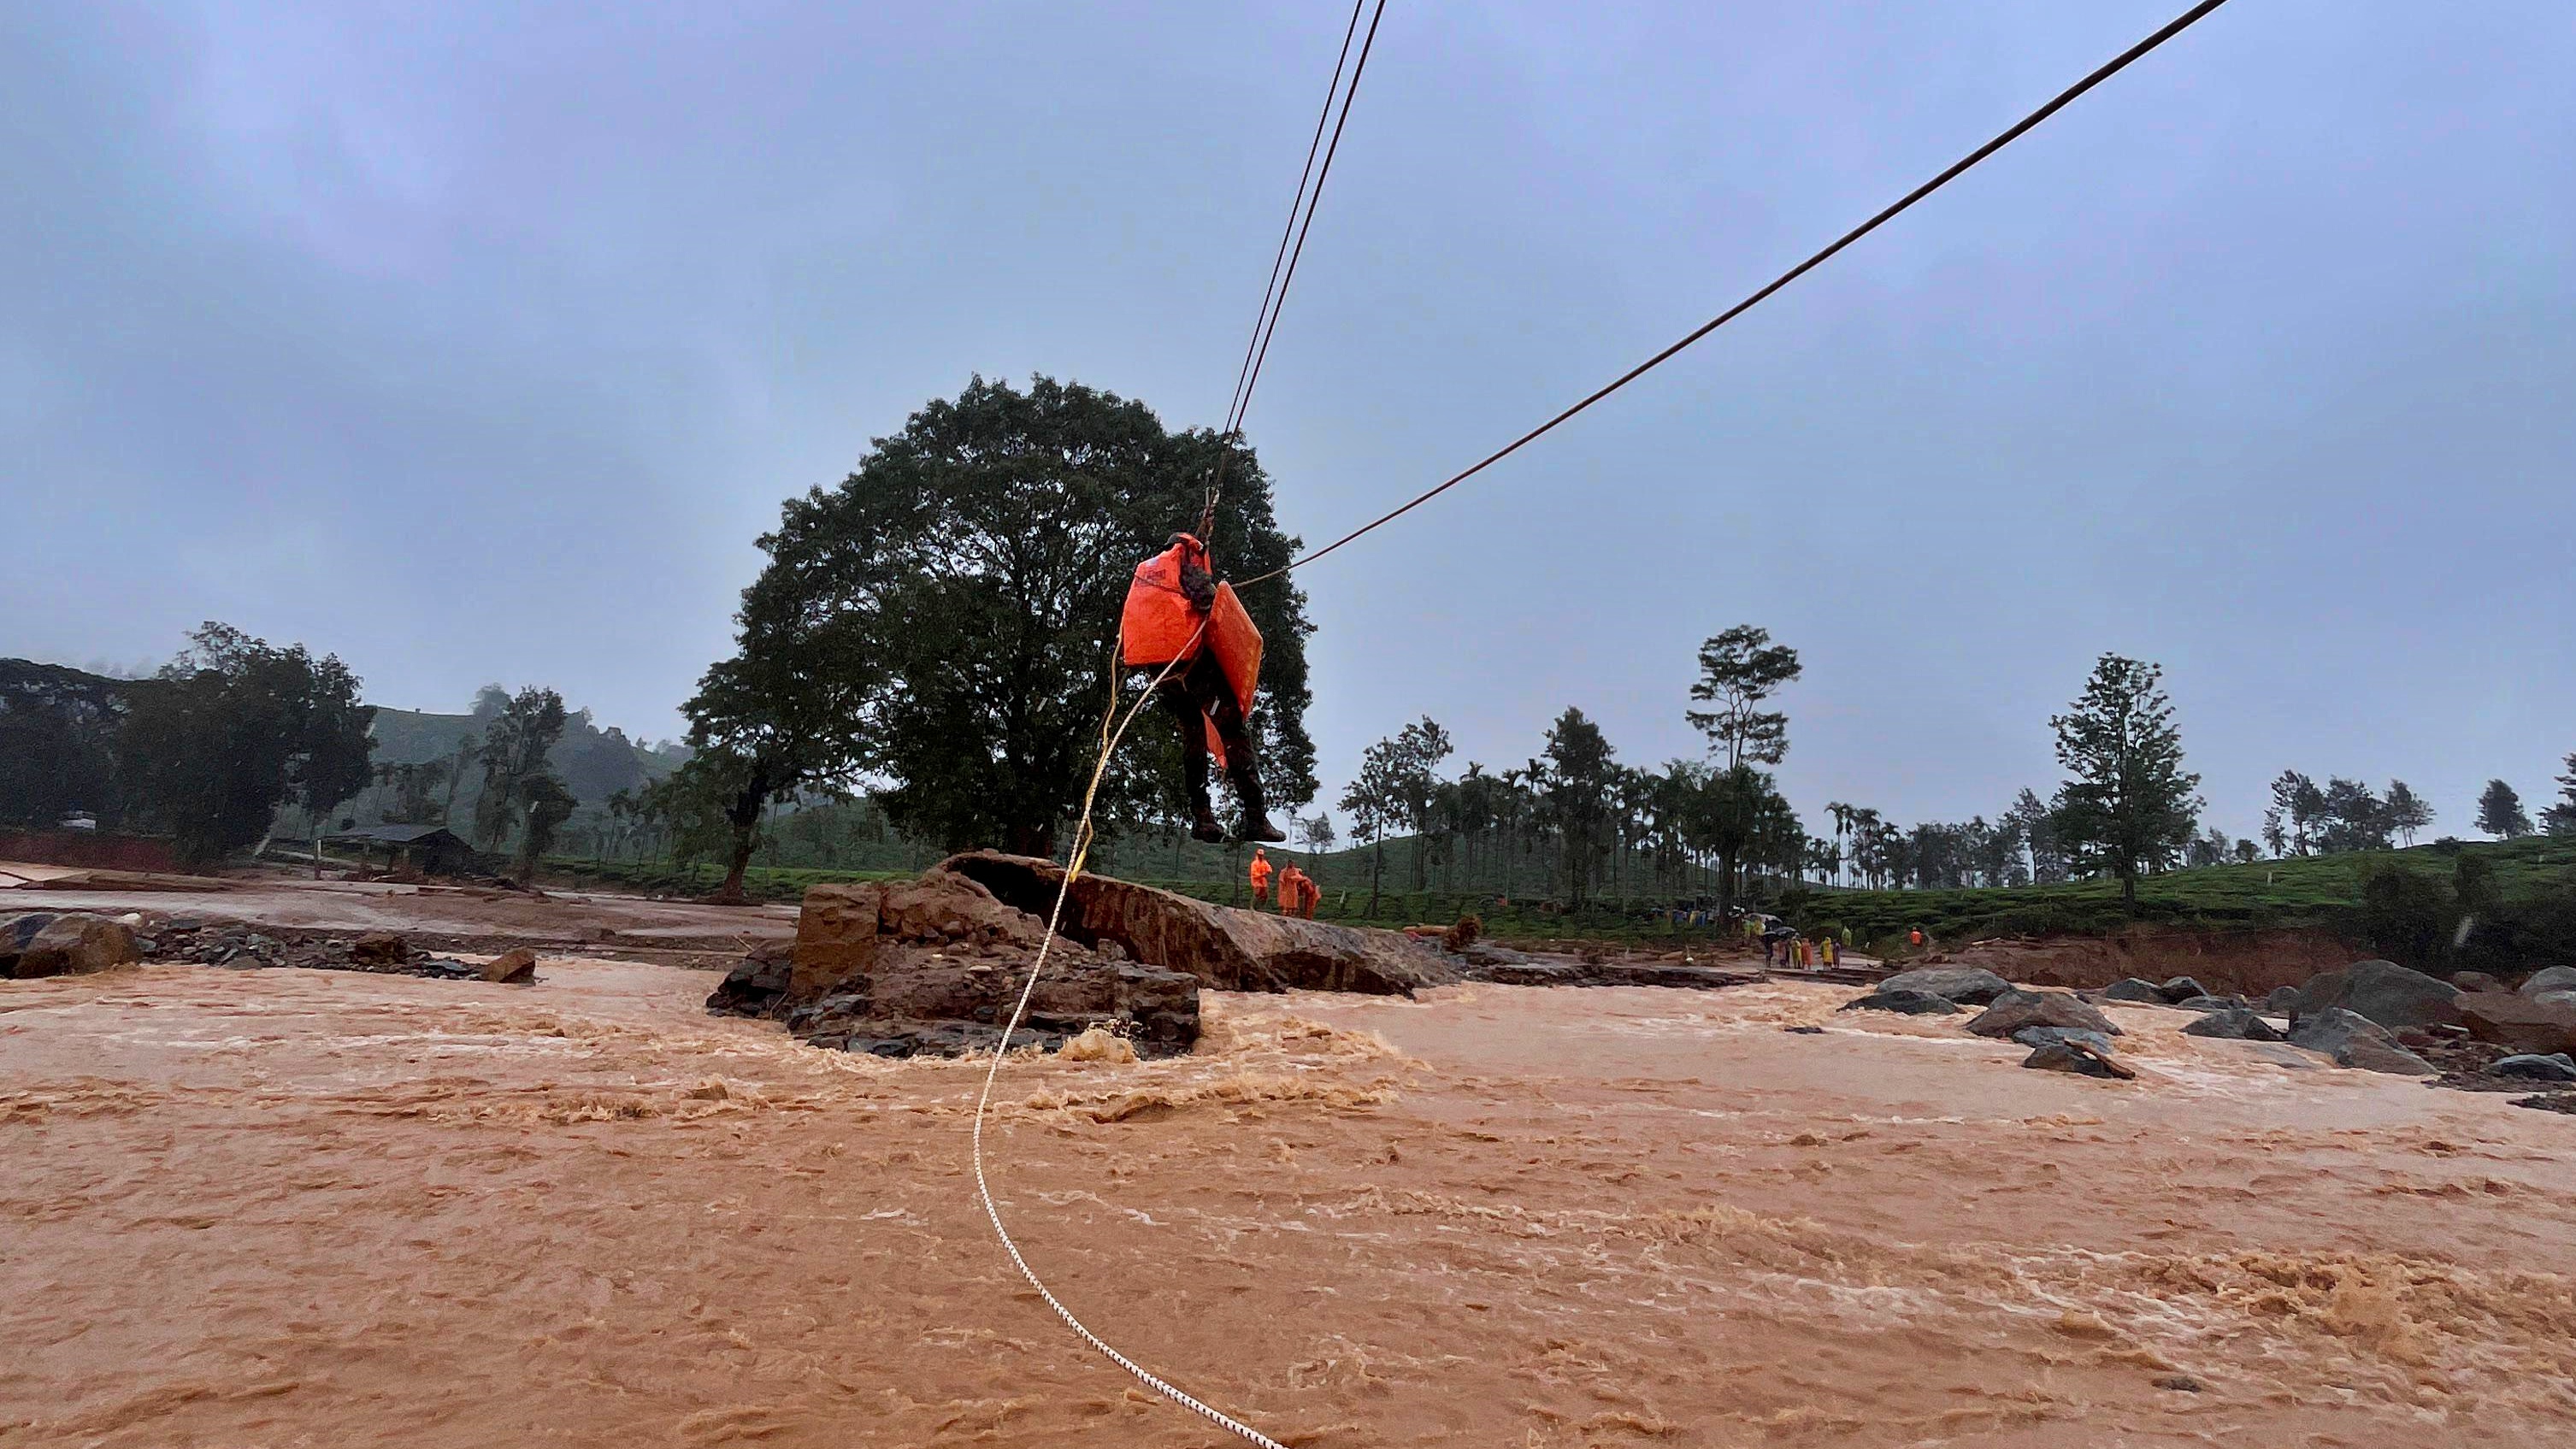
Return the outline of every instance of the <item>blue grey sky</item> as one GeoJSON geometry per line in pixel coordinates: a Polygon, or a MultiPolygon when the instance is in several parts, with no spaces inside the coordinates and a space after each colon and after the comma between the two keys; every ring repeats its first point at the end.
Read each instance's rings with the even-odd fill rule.
{"type": "MultiPolygon", "coordinates": [[[[785,495],[835,480],[913,408],[973,375],[1071,377],[1148,401],[1173,426],[1217,422],[1346,11],[1335,4],[148,5],[30,0],[0,12],[0,486],[13,562],[0,576],[0,652],[72,661],[166,657],[203,618],[342,654],[381,704],[460,710],[482,682],[547,683],[636,734],[671,735],[785,495]]],[[[1838,798],[1906,820],[1987,814],[2056,777],[2046,724],[2104,649],[2162,661],[2215,824],[2248,834],[2280,768],[2413,782],[2459,833],[2490,774],[2541,797],[2576,732],[2576,10],[2558,0],[2445,7],[2355,0],[2240,0],[1817,274],[1470,487],[1313,569],[1315,730],[1332,794],[1367,741],[1427,712],[1494,767],[1534,754],[1549,716],[1580,704],[1637,764],[1697,751],[1680,713],[1698,639],[1752,621],[1803,652],[1784,786],[1812,823],[1838,798]]],[[[2168,18],[2180,0],[1425,5],[1394,0],[1249,423],[1290,528],[1318,542],[1463,465],[1699,322],[2168,18]]]]}

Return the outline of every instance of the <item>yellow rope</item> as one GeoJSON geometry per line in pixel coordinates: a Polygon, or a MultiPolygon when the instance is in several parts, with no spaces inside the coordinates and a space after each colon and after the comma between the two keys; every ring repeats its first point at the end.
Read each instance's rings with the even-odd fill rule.
{"type": "MultiPolygon", "coordinates": [[[[1090,1330],[1038,1279],[1007,1230],[989,1189],[984,1166],[983,1139],[985,1116],[1012,1036],[1024,1018],[1035,987],[1046,966],[1072,884],[1083,868],[1092,842],[1092,821],[1097,795],[1108,764],[1128,728],[1176,667],[1195,650],[1207,626],[1204,620],[1179,657],[1163,666],[1132,709],[1119,716],[1121,665],[1114,653],[1110,673],[1110,703],[1102,724],[1102,746],[1084,793],[1082,808],[1039,951],[1009,1019],[1001,1027],[973,1118],[972,1164],[977,1193],[990,1224],[1014,1266],[1058,1318],[1084,1342],[1164,1398],[1263,1449],[1287,1449],[1284,1445],[1192,1396],[1136,1363],[1090,1330]]],[[[1184,740],[1184,748],[1194,748],[1198,742],[1184,740]]]]}

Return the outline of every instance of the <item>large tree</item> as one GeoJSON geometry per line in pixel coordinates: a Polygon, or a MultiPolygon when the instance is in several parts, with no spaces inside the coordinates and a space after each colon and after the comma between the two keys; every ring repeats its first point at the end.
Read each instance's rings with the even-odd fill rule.
{"type": "Polygon", "coordinates": [[[2562,789],[2560,799],[2545,809],[2540,816],[2541,828],[2551,836],[2576,836],[2576,753],[2572,753],[2565,759],[2566,773],[2555,779],[2562,789]]]}
{"type": "Polygon", "coordinates": [[[524,832],[563,788],[547,767],[549,756],[569,717],[559,692],[531,685],[499,701],[492,711],[477,754],[483,769],[482,787],[475,806],[475,831],[485,850],[498,850],[516,828],[524,832]]]}
{"type": "Polygon", "coordinates": [[[2480,797],[2475,825],[2480,831],[2506,839],[2516,839],[2531,834],[2533,828],[2516,791],[2503,778],[2490,779],[2480,797]]]}
{"type": "Polygon", "coordinates": [[[1546,819],[1554,825],[1562,841],[1570,904],[1579,908],[1590,900],[1600,867],[1616,844],[1614,808],[1618,774],[1614,750],[1599,727],[1577,708],[1569,707],[1548,730],[1539,787],[1546,819]]]}
{"type": "Polygon", "coordinates": [[[2401,838],[2405,845],[2412,847],[2417,833],[2431,823],[2435,816],[2434,808],[2402,780],[2392,779],[2384,798],[2384,807],[2388,824],[2401,838]]]}
{"type": "Polygon", "coordinates": [[[1711,711],[1685,711],[1688,722],[1709,736],[1713,754],[1722,755],[1728,770],[1750,764],[1778,764],[1785,756],[1787,715],[1759,708],[1778,688],[1796,679],[1803,670],[1794,648],[1772,644],[1766,629],[1740,624],[1704,641],[1698,655],[1700,677],[1691,687],[1690,698],[1717,706],[1711,711]]]}
{"type": "MultiPolygon", "coordinates": [[[[977,377],[957,398],[926,404],[839,484],[786,502],[779,527],[758,541],[770,561],[744,595],[738,656],[714,670],[691,709],[694,736],[746,756],[770,792],[810,779],[873,784],[895,825],[954,847],[994,844],[1029,853],[1052,854],[1058,829],[1079,811],[1110,688],[1121,603],[1134,566],[1198,520],[1210,480],[1224,467],[1211,541],[1221,574],[1245,579],[1284,566],[1298,545],[1275,525],[1269,480],[1251,449],[1207,430],[1168,431],[1144,404],[1040,376],[1024,390],[977,377]]],[[[1284,577],[1246,588],[1242,600],[1266,639],[1261,686],[1250,721],[1272,799],[1291,806],[1313,798],[1303,595],[1284,577]]],[[[1103,788],[1106,824],[1167,817],[1178,788],[1178,732],[1151,717],[1138,722],[1103,788]]]]}
{"type": "Polygon", "coordinates": [[[2195,793],[2200,777],[2182,769],[2183,754],[2171,704],[2161,687],[2161,668],[2153,664],[2107,653],[2099,658],[2081,697],[2052,721],[2059,761],[2074,777],[2061,788],[2055,820],[2064,845],[2078,866],[2117,876],[2125,905],[2135,908],[2137,875],[2170,864],[2191,837],[2200,803],[2195,793]]]}
{"type": "Polygon", "coordinates": [[[134,689],[118,748],[140,804],[169,824],[181,860],[203,866],[264,837],[280,805],[295,805],[316,821],[369,784],[374,708],[358,704],[359,679],[335,656],[312,657],[300,643],[280,650],[225,624],[209,622],[189,636],[192,644],[145,688],[134,689]]]}

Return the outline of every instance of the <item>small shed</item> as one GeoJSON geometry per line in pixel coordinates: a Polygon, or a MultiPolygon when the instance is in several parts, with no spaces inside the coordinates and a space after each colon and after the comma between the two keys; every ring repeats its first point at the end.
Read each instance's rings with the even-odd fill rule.
{"type": "Polygon", "coordinates": [[[443,827],[411,824],[389,824],[339,832],[326,837],[326,844],[356,850],[363,861],[371,861],[378,850],[384,852],[386,870],[409,869],[432,875],[458,875],[470,870],[474,854],[467,843],[443,827]]]}

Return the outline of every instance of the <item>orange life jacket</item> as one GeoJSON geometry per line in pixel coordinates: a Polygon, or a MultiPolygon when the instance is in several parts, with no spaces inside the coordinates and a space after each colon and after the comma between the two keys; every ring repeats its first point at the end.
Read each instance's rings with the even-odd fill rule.
{"type": "MultiPolygon", "coordinates": [[[[1211,650],[1232,691],[1239,711],[1249,717],[1257,687],[1264,640],[1229,583],[1217,583],[1213,608],[1204,615],[1192,607],[1180,584],[1184,562],[1209,569],[1208,553],[1195,537],[1183,533],[1170,548],[1137,565],[1122,613],[1122,661],[1129,666],[1155,668],[1192,659],[1203,646],[1211,650]]],[[[1224,747],[1211,722],[1205,731],[1207,749],[1222,761],[1224,747]]]]}

